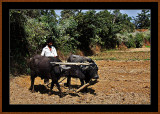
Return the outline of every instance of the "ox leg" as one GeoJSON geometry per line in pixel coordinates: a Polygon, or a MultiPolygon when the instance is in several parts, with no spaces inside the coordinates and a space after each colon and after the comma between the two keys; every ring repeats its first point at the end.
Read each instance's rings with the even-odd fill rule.
{"type": "MultiPolygon", "coordinates": [[[[81,86],[85,85],[84,84],[84,80],[82,79],[80,79],[81,83],[81,86]]],[[[84,92],[87,92],[88,90],[86,86],[84,89],[84,92]]],[[[90,81],[86,81],[85,79],[85,83],[88,83],[90,81]]]]}
{"type": "Polygon", "coordinates": [[[71,86],[70,85],[71,81],[71,77],[68,77],[67,80],[67,85],[65,86],[69,87],[70,90],[71,86]]]}
{"type": "Polygon", "coordinates": [[[54,82],[52,80],[50,90],[48,94],[49,95],[53,94],[52,93],[52,90],[54,86],[54,82]]]}
{"type": "MultiPolygon", "coordinates": [[[[85,82],[86,84],[90,82],[91,79],[85,79],[85,82]]],[[[88,90],[87,86],[84,90],[86,93],[88,90]]]]}
{"type": "Polygon", "coordinates": [[[84,80],[82,79],[80,79],[81,85],[82,87],[84,84],[84,80]]]}
{"type": "Polygon", "coordinates": [[[31,84],[30,88],[31,92],[34,92],[34,84],[35,76],[33,75],[31,75],[31,84]]]}
{"type": "Polygon", "coordinates": [[[59,84],[57,80],[56,85],[59,91],[60,95],[61,98],[63,95],[59,84]]]}

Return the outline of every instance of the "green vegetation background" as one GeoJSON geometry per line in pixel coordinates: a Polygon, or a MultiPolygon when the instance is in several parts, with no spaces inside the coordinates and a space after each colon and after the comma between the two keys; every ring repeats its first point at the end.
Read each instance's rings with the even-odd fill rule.
{"type": "Polygon", "coordinates": [[[53,37],[54,44],[60,55],[66,57],[71,54],[77,54],[82,51],[84,56],[90,56],[94,54],[92,50],[95,46],[99,46],[103,49],[114,49],[118,47],[123,43],[125,45],[129,48],[134,47],[138,47],[136,48],[142,47],[145,41],[150,41],[150,14],[149,10],[144,10],[139,14],[138,14],[136,18],[132,18],[125,14],[120,13],[120,10],[114,10],[112,13],[107,10],[101,11],[97,13],[95,10],[90,10],[84,13],[82,10],[62,10],[60,19],[57,14],[56,16],[55,10],[10,10],[10,73],[14,75],[19,74],[29,73],[29,69],[27,65],[27,60],[31,57],[36,54],[41,54],[42,48],[46,45],[46,41],[49,36],[53,37]],[[149,29],[145,32],[135,32],[136,29],[149,29]]]}

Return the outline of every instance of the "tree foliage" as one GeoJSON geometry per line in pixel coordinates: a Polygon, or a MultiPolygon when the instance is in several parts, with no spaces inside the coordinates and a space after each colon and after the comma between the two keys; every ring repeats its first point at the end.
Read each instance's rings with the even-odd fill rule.
{"type": "Polygon", "coordinates": [[[137,29],[146,29],[150,28],[150,22],[151,24],[150,19],[151,19],[150,16],[150,10],[142,10],[141,13],[137,14],[139,15],[135,17],[137,18],[134,18],[134,23],[137,29]]]}

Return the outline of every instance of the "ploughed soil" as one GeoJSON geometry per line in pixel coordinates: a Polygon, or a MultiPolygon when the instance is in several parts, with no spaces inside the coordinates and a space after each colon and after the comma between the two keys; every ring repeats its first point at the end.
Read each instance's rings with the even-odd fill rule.
{"type": "MultiPolygon", "coordinates": [[[[72,78],[71,82],[72,88],[71,90],[64,86],[64,83],[66,83],[66,78],[63,82],[62,80],[61,88],[63,93],[63,97],[61,99],[59,96],[59,92],[55,84],[51,96],[48,96],[48,94],[49,88],[44,84],[44,80],[40,80],[42,79],[38,77],[35,79],[35,91],[33,94],[30,90],[29,92],[30,82],[30,76],[28,75],[22,75],[18,77],[11,77],[10,80],[10,104],[150,104],[150,100],[151,95],[150,88],[150,60],[148,59],[141,60],[137,59],[139,60],[95,60],[95,61],[98,66],[99,70],[98,69],[99,78],[96,82],[96,80],[92,80],[92,81],[88,87],[87,92],[83,90],[77,93],[73,93],[75,92],[73,91],[78,89],[80,85],[80,83],[79,79],[72,78]]],[[[147,57],[151,55],[148,53],[142,53],[143,55],[146,54],[147,57]]],[[[58,81],[60,81],[65,77],[63,77],[58,81]]],[[[136,54],[138,53],[133,53],[136,54]]]]}

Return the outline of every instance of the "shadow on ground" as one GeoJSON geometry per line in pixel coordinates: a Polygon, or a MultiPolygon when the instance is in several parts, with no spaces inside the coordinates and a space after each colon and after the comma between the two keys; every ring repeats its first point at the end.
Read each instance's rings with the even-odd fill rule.
{"type": "MultiPolygon", "coordinates": [[[[34,88],[35,92],[38,92],[42,94],[48,94],[50,89],[50,88],[47,87],[47,86],[39,84],[40,85],[34,85],[34,88]]],[[[69,94],[69,95],[74,96],[78,96],[79,97],[78,93],[75,93],[75,91],[81,86],[79,85],[72,85],[70,86],[71,88],[72,93],[71,91],[70,93],[70,91],[67,87],[68,90],[66,92],[62,92],[63,96],[63,97],[69,94]]],[[[91,94],[96,95],[95,90],[91,88],[86,88],[82,89],[79,93],[83,94],[87,94],[87,93],[91,94]]],[[[54,94],[55,95],[59,95],[59,91],[53,91],[52,89],[51,95],[54,94]]],[[[93,81],[92,82],[91,80],[90,85],[93,85],[97,83],[99,81],[95,80],[93,81]]],[[[56,87],[55,85],[54,87],[56,87]]],[[[61,88],[62,90],[62,87],[61,88]]]]}

